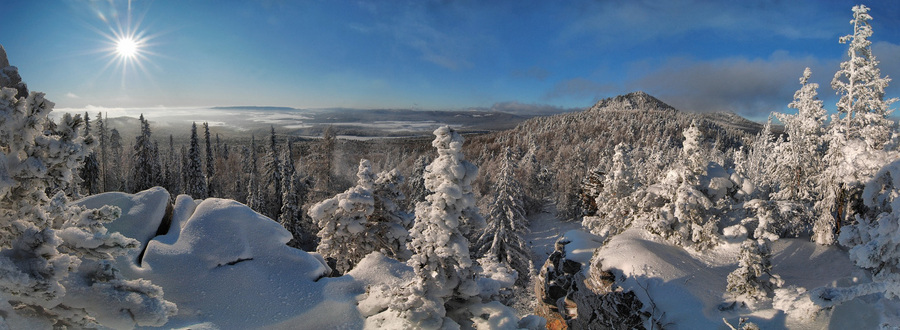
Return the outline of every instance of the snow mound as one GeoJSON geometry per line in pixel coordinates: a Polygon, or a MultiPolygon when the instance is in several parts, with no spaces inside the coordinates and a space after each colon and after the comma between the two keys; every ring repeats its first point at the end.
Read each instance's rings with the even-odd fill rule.
{"type": "Polygon", "coordinates": [[[710,329],[723,327],[723,318],[736,324],[739,317],[747,317],[762,328],[826,328],[830,326],[853,324],[877,326],[869,313],[861,313],[860,306],[874,306],[859,299],[836,306],[829,311],[808,315],[814,309],[805,293],[821,287],[844,287],[867,279],[853,265],[845,253],[838,248],[817,245],[802,239],[781,239],[773,243],[772,252],[773,273],[780,275],[785,282],[784,289],[779,289],[773,302],[750,310],[739,302],[732,304],[726,291],[726,276],[737,267],[738,243],[726,243],[702,254],[660,242],[644,236],[641,230],[632,228],[612,238],[599,251],[603,269],[613,272],[619,278],[626,278],[620,285],[626,290],[633,290],[647,306],[656,306],[652,316],[671,329],[710,329]],[[797,308],[808,312],[786,311],[778,308],[797,308]]]}
{"type": "Polygon", "coordinates": [[[281,225],[235,201],[214,198],[196,201],[185,195],[178,196],[170,214],[166,214],[170,197],[164,189],[154,188],[137,194],[109,193],[93,196],[78,203],[87,206],[114,205],[121,208],[123,216],[110,224],[108,228],[139,239],[146,248],[140,266],[131,258],[117,260],[117,265],[128,278],[144,278],[163,288],[166,299],[177,304],[178,314],[170,319],[164,328],[307,329],[362,328],[364,320],[357,309],[357,296],[363,294],[369,284],[395,284],[411,274],[407,266],[376,253],[366,258],[349,275],[336,278],[322,278],[330,270],[318,255],[291,248],[286,245],[292,236],[281,225]],[[165,234],[154,237],[162,224],[165,234]],[[163,218],[171,219],[167,231],[163,218]]]}

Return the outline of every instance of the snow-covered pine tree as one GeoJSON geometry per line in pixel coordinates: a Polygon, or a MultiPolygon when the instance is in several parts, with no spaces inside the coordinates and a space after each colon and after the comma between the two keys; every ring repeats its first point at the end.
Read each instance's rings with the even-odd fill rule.
{"type": "Polygon", "coordinates": [[[582,222],[583,226],[595,235],[606,236],[616,235],[630,226],[631,218],[634,214],[636,202],[633,195],[637,187],[637,183],[632,172],[632,166],[629,154],[631,147],[622,142],[614,147],[613,161],[608,174],[602,177],[603,182],[600,188],[601,190],[596,198],[597,211],[595,216],[585,217],[582,222]]]}
{"type": "Polygon", "coordinates": [[[474,255],[510,265],[518,274],[516,283],[523,286],[528,282],[528,276],[532,269],[530,250],[523,237],[528,231],[528,224],[525,212],[523,198],[524,193],[520,184],[515,178],[516,163],[511,148],[505,147],[501,161],[499,174],[494,183],[495,195],[489,207],[486,227],[473,244],[474,255]]]}
{"type": "Polygon", "coordinates": [[[810,204],[817,199],[816,178],[823,170],[824,145],[822,141],[823,126],[827,116],[822,101],[818,99],[817,92],[818,84],[810,82],[811,70],[806,68],[800,80],[801,88],[795,92],[793,101],[787,107],[798,110],[797,115],[775,113],[776,118],[784,124],[787,137],[780,148],[782,151],[777,158],[780,164],[774,172],[778,182],[779,190],[773,197],[777,199],[798,201],[806,204],[810,204]]]}
{"type": "Polygon", "coordinates": [[[366,255],[374,250],[371,242],[367,241],[366,232],[368,219],[374,211],[374,201],[371,190],[374,185],[374,178],[369,160],[361,159],[357,175],[359,179],[357,185],[333,197],[318,203],[309,208],[308,214],[321,229],[317,235],[321,239],[316,251],[324,257],[334,260],[337,271],[342,274],[347,272],[366,255]]]}
{"type": "Polygon", "coordinates": [[[780,206],[778,202],[755,199],[745,203],[745,208],[755,210],[757,225],[751,238],[744,241],[741,246],[738,268],[727,276],[727,291],[738,299],[746,299],[752,304],[766,299],[777,288],[782,287],[783,281],[778,275],[772,273],[771,256],[771,242],[779,240],[779,235],[775,233],[777,227],[782,220],[779,211],[780,206]]]}
{"type": "Polygon", "coordinates": [[[882,150],[890,138],[892,122],[887,117],[891,112],[890,106],[896,99],[884,100],[884,91],[891,79],[881,76],[877,61],[871,50],[871,42],[867,39],[872,36],[872,28],[868,21],[873,18],[868,14],[869,8],[863,5],[853,6],[853,34],[840,37],[840,43],[849,43],[847,61],[842,62],[832,81],[832,87],[840,97],[837,105],[838,113],[844,116],[838,121],[846,127],[847,139],[854,139],[859,138],[865,141],[867,147],[876,150],[882,150]]]}
{"type": "Polygon", "coordinates": [[[215,165],[215,156],[213,155],[208,122],[204,122],[203,125],[204,130],[205,146],[205,172],[207,180],[207,196],[216,196],[217,192],[214,187],[215,165]]]}
{"type": "Polygon", "coordinates": [[[367,241],[373,242],[374,250],[397,260],[405,261],[412,255],[407,246],[409,239],[408,229],[412,226],[413,215],[403,210],[400,206],[405,201],[405,197],[399,188],[404,179],[396,169],[389,171],[384,171],[378,174],[374,181],[372,192],[374,209],[367,224],[367,241]]]}
{"type": "Polygon", "coordinates": [[[116,128],[112,128],[110,131],[109,146],[110,144],[110,165],[107,169],[106,182],[106,191],[115,191],[124,190],[123,186],[122,165],[122,158],[124,155],[124,149],[121,136],[116,128]]]}
{"type": "Polygon", "coordinates": [[[91,151],[84,159],[83,164],[79,172],[81,180],[81,188],[83,189],[83,193],[90,195],[96,194],[100,192],[100,180],[101,174],[96,152],[93,151],[94,147],[97,143],[90,131],[90,121],[88,113],[86,111],[84,119],[84,143],[91,151]]]}
{"type": "Polygon", "coordinates": [[[141,134],[137,136],[135,141],[131,174],[128,181],[131,182],[129,192],[139,192],[154,187],[158,184],[157,180],[159,176],[158,167],[158,160],[154,156],[154,146],[149,123],[141,113],[139,118],[141,129],[141,134]]]}
{"type": "Polygon", "coordinates": [[[196,199],[204,199],[208,197],[206,178],[203,173],[203,168],[196,123],[193,123],[191,128],[190,147],[188,154],[188,161],[187,165],[184,169],[185,177],[185,193],[196,199]]]}
{"type": "Polygon", "coordinates": [[[103,119],[102,113],[98,113],[97,118],[97,136],[99,152],[100,178],[100,192],[110,191],[107,185],[107,177],[109,156],[109,135],[108,128],[103,119]]]}
{"type": "Polygon", "coordinates": [[[302,211],[302,206],[306,201],[310,186],[307,176],[301,172],[295,167],[293,159],[293,145],[289,139],[288,143],[284,156],[284,174],[282,206],[278,221],[293,235],[293,240],[288,243],[289,245],[306,250],[314,249],[316,245],[316,234],[318,230],[312,226],[312,222],[308,219],[302,211]]]}
{"type": "Polygon", "coordinates": [[[137,246],[137,242],[116,233],[109,233],[102,224],[118,217],[118,208],[107,206],[93,211],[70,205],[67,198],[59,188],[52,199],[45,193],[53,187],[65,187],[71,184],[75,168],[91,150],[85,146],[81,131],[82,117],[64,114],[59,123],[52,126],[48,116],[54,104],[44,98],[43,92],[17,98],[17,89],[1,88],[0,93],[0,204],[0,286],[0,296],[11,309],[1,311],[0,324],[4,318],[22,317],[47,319],[53,327],[96,328],[99,322],[112,327],[160,326],[166,323],[167,317],[175,314],[175,305],[162,299],[162,289],[144,280],[124,280],[111,265],[111,258],[137,246]],[[109,304],[85,304],[93,301],[105,301],[109,304]]]}
{"type": "Polygon", "coordinates": [[[820,244],[832,244],[842,225],[852,223],[862,205],[859,199],[863,183],[874,175],[889,157],[885,156],[885,148],[890,138],[893,121],[887,118],[891,111],[890,106],[896,99],[884,100],[884,90],[890,81],[888,77],[882,77],[877,66],[878,62],[871,52],[871,43],[868,39],[873,33],[868,21],[873,18],[868,14],[869,8],[862,5],[853,6],[854,34],[841,37],[840,42],[849,44],[847,61],[841,63],[841,68],[832,79],[832,87],[840,97],[837,105],[838,113],[833,115],[826,138],[828,146],[825,156],[825,170],[820,177],[818,190],[823,192],[816,206],[818,217],[814,227],[814,240],[820,244]]]}
{"type": "Polygon", "coordinates": [[[261,190],[265,191],[266,215],[273,219],[278,219],[282,204],[283,191],[282,186],[283,177],[282,168],[283,165],[280,159],[279,154],[274,126],[270,126],[271,130],[266,159],[264,166],[265,176],[266,180],[261,190]]]}
{"type": "Polygon", "coordinates": [[[683,143],[682,154],[683,161],[667,174],[664,183],[667,196],[663,196],[669,201],[659,211],[649,225],[648,229],[652,232],[673,240],[677,244],[685,246],[691,246],[698,250],[704,250],[714,247],[719,243],[718,234],[718,218],[710,212],[713,207],[713,203],[699,188],[701,176],[707,175],[708,162],[705,157],[707,153],[703,151],[703,134],[699,129],[697,123],[693,122],[683,133],[685,138],[683,143]]]}
{"type": "Polygon", "coordinates": [[[260,177],[257,166],[258,163],[256,149],[255,136],[251,136],[251,144],[247,154],[245,156],[245,162],[242,164],[247,174],[248,172],[247,197],[246,205],[257,212],[262,212],[264,206],[264,199],[262,196],[260,186],[260,177]]]}
{"type": "Polygon", "coordinates": [[[436,137],[432,144],[437,150],[438,156],[427,168],[424,176],[426,189],[434,193],[427,195],[425,201],[417,204],[415,222],[410,233],[411,239],[409,247],[414,254],[407,263],[415,270],[416,278],[404,288],[404,292],[398,294],[390,308],[416,327],[431,329],[453,326],[457,322],[447,316],[457,317],[460,321],[467,317],[458,313],[469,299],[479,294],[479,288],[475,279],[472,261],[469,254],[469,243],[460,229],[466,213],[476,213],[474,195],[471,185],[478,173],[478,167],[465,160],[462,150],[464,138],[446,125],[434,130],[436,137]]]}

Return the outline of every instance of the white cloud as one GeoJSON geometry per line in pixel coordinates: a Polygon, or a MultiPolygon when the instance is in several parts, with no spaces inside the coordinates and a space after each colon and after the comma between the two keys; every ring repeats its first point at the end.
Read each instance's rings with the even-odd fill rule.
{"type": "Polygon", "coordinates": [[[829,83],[837,66],[837,62],[829,62],[810,57],[797,58],[781,53],[775,53],[769,57],[752,59],[737,57],[708,61],[700,61],[682,58],[670,59],[657,70],[627,83],[634,89],[642,89],[681,110],[706,112],[715,111],[730,111],[753,118],[765,117],[772,111],[781,111],[792,100],[793,94],[800,86],[798,80],[805,67],[811,67],[813,71],[813,81],[820,83],[819,96],[825,98],[832,94],[829,83]]]}
{"type": "Polygon", "coordinates": [[[71,92],[68,92],[66,95],[66,97],[73,99],[78,99],[81,97],[71,92]]]}

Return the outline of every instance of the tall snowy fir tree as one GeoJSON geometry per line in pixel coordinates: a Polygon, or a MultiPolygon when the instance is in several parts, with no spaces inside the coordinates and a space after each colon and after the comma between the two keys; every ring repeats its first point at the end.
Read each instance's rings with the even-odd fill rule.
{"type": "Polygon", "coordinates": [[[796,115],[776,113],[775,117],[784,124],[787,139],[783,144],[778,168],[774,171],[780,186],[780,190],[775,198],[811,203],[818,198],[815,179],[822,171],[825,146],[822,140],[823,126],[826,119],[826,113],[822,101],[818,99],[817,92],[818,84],[810,82],[811,70],[806,68],[800,80],[801,88],[794,93],[794,100],[787,106],[798,111],[796,115]]]}
{"type": "Polygon", "coordinates": [[[96,145],[96,141],[91,133],[90,120],[87,112],[85,113],[84,122],[84,144],[91,146],[91,152],[86,155],[84,159],[83,164],[79,172],[81,180],[81,186],[84,194],[91,195],[99,193],[101,188],[101,179],[100,181],[101,174],[96,152],[93,151],[93,146],[96,145]]]}
{"type": "Polygon", "coordinates": [[[121,136],[118,130],[113,127],[110,131],[110,137],[109,141],[110,149],[110,160],[106,178],[106,191],[115,191],[124,190],[122,172],[122,158],[124,155],[124,148],[121,136]]]}
{"type": "Polygon", "coordinates": [[[469,252],[469,243],[461,229],[465,221],[464,217],[477,213],[472,185],[478,173],[478,167],[464,159],[462,151],[464,139],[453,129],[443,126],[434,131],[436,137],[432,144],[437,150],[438,156],[427,168],[424,176],[426,189],[433,192],[424,201],[417,204],[415,221],[410,233],[411,241],[408,246],[414,254],[407,263],[415,272],[416,277],[399,292],[390,308],[413,327],[428,329],[451,327],[466,319],[463,310],[468,300],[480,294],[469,252]]]}
{"type": "Polygon", "coordinates": [[[142,113],[139,118],[141,129],[141,134],[137,136],[135,141],[131,173],[128,179],[130,183],[129,188],[129,192],[137,192],[145,190],[158,185],[159,171],[159,163],[151,135],[149,121],[145,120],[142,113]]]}
{"type": "Polygon", "coordinates": [[[257,212],[261,212],[265,206],[265,200],[262,195],[260,187],[260,177],[257,166],[258,162],[257,158],[256,149],[255,136],[251,136],[251,144],[244,158],[243,169],[248,174],[247,195],[246,205],[257,212]]]}
{"type": "Polygon", "coordinates": [[[294,247],[306,250],[311,250],[315,249],[316,237],[317,230],[303,212],[301,207],[305,204],[310,189],[310,185],[307,176],[297,169],[293,160],[293,144],[289,141],[284,154],[285,164],[284,169],[283,198],[283,202],[278,221],[292,234],[293,238],[288,244],[294,247]]]}
{"type": "Polygon", "coordinates": [[[518,273],[517,284],[522,285],[526,284],[532,268],[530,250],[523,236],[528,232],[523,199],[524,193],[520,184],[515,178],[516,163],[511,149],[507,146],[503,152],[499,175],[494,183],[495,195],[489,207],[487,218],[487,225],[478,237],[473,246],[476,255],[509,265],[518,273]]]}
{"type": "MultiPolygon", "coordinates": [[[[118,327],[161,326],[176,312],[175,305],[162,299],[162,289],[143,280],[128,280],[121,278],[111,264],[113,258],[137,246],[138,242],[116,233],[109,233],[102,224],[118,217],[119,209],[111,206],[89,210],[69,204],[61,189],[72,185],[73,172],[91,150],[85,143],[82,117],[64,114],[58,123],[53,123],[48,116],[54,106],[42,93],[17,96],[17,89],[0,86],[0,197],[0,265],[3,275],[0,279],[0,294],[3,300],[0,323],[7,327],[6,320],[15,317],[40,318],[49,321],[45,326],[64,328],[97,328],[100,322],[118,327]],[[85,304],[86,301],[116,301],[111,304],[85,304]],[[117,311],[128,310],[128,315],[117,311]],[[115,299],[127,295],[128,299],[115,299]],[[47,192],[55,193],[52,198],[47,192]]],[[[0,46],[0,62],[6,62],[5,54],[0,46]]]]}
{"type": "Polygon", "coordinates": [[[282,186],[283,177],[282,168],[283,164],[280,158],[274,126],[270,126],[271,131],[269,142],[267,148],[266,161],[264,164],[265,176],[266,180],[262,190],[265,191],[265,214],[273,219],[278,219],[282,204],[283,191],[282,186]]]}
{"type": "Polygon", "coordinates": [[[859,199],[863,182],[871,177],[878,169],[878,164],[864,159],[879,158],[890,139],[892,121],[886,117],[891,113],[890,105],[897,99],[884,100],[884,91],[891,79],[881,76],[877,61],[871,51],[871,44],[872,28],[868,21],[872,19],[866,6],[858,5],[853,7],[853,34],[839,38],[841,43],[849,43],[847,61],[841,63],[841,67],[832,80],[832,87],[840,97],[837,106],[838,113],[832,116],[827,137],[828,149],[825,156],[826,167],[819,183],[819,189],[823,194],[816,206],[818,217],[814,229],[816,242],[823,244],[832,244],[842,225],[853,221],[855,214],[863,207],[859,199]]]}
{"type": "Polygon", "coordinates": [[[193,123],[191,128],[190,147],[188,154],[188,161],[184,170],[185,176],[184,189],[185,193],[196,199],[204,199],[208,197],[206,178],[203,173],[202,158],[198,139],[196,123],[193,123]]]}
{"type": "Polygon", "coordinates": [[[211,139],[209,129],[209,125],[206,121],[203,124],[204,131],[205,147],[205,173],[207,180],[207,196],[217,196],[214,188],[215,162],[215,156],[212,151],[211,139]]]}
{"type": "Polygon", "coordinates": [[[107,184],[107,180],[109,159],[109,135],[108,128],[103,118],[102,113],[97,113],[97,135],[99,153],[100,177],[100,191],[103,192],[109,191],[109,188],[107,184]]]}

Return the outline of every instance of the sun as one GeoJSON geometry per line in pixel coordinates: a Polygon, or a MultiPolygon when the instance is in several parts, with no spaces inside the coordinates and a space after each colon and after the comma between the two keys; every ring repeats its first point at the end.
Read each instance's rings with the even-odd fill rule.
{"type": "Polygon", "coordinates": [[[139,46],[137,42],[133,38],[129,37],[119,38],[116,42],[116,46],[115,51],[117,55],[121,58],[131,59],[137,56],[139,52],[139,46]]]}

